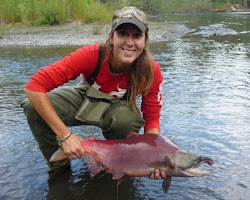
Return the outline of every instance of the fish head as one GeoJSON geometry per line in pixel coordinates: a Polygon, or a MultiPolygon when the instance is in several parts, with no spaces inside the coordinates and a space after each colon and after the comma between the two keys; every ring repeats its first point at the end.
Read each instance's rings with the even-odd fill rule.
{"type": "Polygon", "coordinates": [[[171,184],[171,180],[172,176],[179,177],[194,177],[207,175],[213,172],[210,170],[203,170],[198,168],[201,164],[205,163],[209,165],[213,165],[213,161],[210,158],[193,154],[183,149],[177,151],[176,152],[172,158],[170,160],[170,157],[166,156],[165,157],[163,162],[165,167],[167,177],[164,180],[162,186],[163,191],[166,193],[168,192],[171,184]]]}
{"type": "Polygon", "coordinates": [[[205,163],[209,165],[213,165],[213,160],[207,157],[202,156],[194,154],[193,154],[190,152],[183,150],[178,150],[175,154],[171,160],[173,163],[175,167],[175,170],[176,176],[186,176],[190,177],[201,176],[207,175],[212,173],[212,170],[204,170],[197,168],[201,165],[205,163]]]}

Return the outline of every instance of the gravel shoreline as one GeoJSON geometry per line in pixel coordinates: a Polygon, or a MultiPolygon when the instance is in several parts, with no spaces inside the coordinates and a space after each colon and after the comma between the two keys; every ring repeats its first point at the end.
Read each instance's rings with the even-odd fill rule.
{"type": "MultiPolygon", "coordinates": [[[[20,28],[12,29],[6,32],[0,40],[0,48],[27,47],[54,47],[77,46],[82,46],[93,43],[100,42],[104,42],[107,40],[110,29],[110,24],[89,24],[72,23],[68,24],[53,26],[29,27],[24,27],[20,28]]],[[[161,23],[149,25],[149,32],[150,42],[156,42],[173,40],[177,38],[181,37],[191,30],[182,24],[161,23]]]]}

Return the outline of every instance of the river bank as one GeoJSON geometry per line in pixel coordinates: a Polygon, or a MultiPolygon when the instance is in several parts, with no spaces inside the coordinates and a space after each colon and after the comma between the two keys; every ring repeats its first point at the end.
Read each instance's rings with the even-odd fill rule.
{"type": "MultiPolygon", "coordinates": [[[[103,43],[107,40],[110,29],[110,24],[83,24],[80,22],[72,22],[72,23],[57,25],[32,26],[16,25],[6,28],[3,35],[0,32],[0,48],[37,47],[56,47],[77,46],[81,46],[93,43],[99,42],[103,43]]],[[[149,22],[149,33],[150,43],[173,40],[179,38],[192,31],[186,23],[184,18],[183,22],[174,22],[170,21],[166,22],[149,22]]],[[[237,14],[242,14],[249,13],[250,11],[249,9],[242,9],[238,6],[236,10],[232,9],[227,12],[218,12],[220,13],[237,14]]],[[[1,23],[0,26],[1,29],[1,23]]]]}
{"type": "MultiPolygon", "coordinates": [[[[0,48],[7,47],[5,48],[18,47],[52,47],[75,46],[81,46],[97,42],[106,42],[110,29],[110,24],[83,24],[75,22],[67,24],[60,25],[48,26],[32,27],[28,27],[12,28],[5,32],[5,33],[0,40],[0,48]]],[[[149,32],[150,42],[155,42],[171,40],[183,36],[191,30],[182,24],[170,23],[153,23],[149,25],[149,32]]]]}

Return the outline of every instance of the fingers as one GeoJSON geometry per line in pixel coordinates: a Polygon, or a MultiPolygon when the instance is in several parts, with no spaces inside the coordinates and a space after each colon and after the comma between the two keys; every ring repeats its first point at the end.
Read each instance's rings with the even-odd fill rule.
{"type": "Polygon", "coordinates": [[[80,145],[80,147],[77,152],[76,157],[79,158],[83,157],[84,155],[84,151],[82,147],[80,145]]]}
{"type": "Polygon", "coordinates": [[[149,177],[149,178],[154,179],[154,173],[151,173],[149,177]]]}
{"type": "Polygon", "coordinates": [[[168,176],[167,175],[165,171],[161,171],[160,175],[161,173],[161,178],[164,179],[168,176]]]}
{"type": "Polygon", "coordinates": [[[72,150],[71,148],[71,150],[67,152],[65,151],[66,156],[68,157],[66,158],[73,159],[77,159],[82,157],[84,153],[81,153],[83,152],[76,150],[72,150]]]}
{"type": "Polygon", "coordinates": [[[76,147],[72,149],[71,148],[70,157],[68,158],[73,159],[78,159],[82,157],[83,157],[84,153],[84,151],[82,147],[80,146],[78,146],[76,147]]]}
{"type": "Polygon", "coordinates": [[[66,154],[67,158],[72,159],[76,159],[80,158],[84,156],[84,150],[81,145],[81,143],[82,139],[79,137],[73,134],[72,135],[71,137],[70,137],[62,143],[62,147],[65,154],[66,154]]]}
{"type": "Polygon", "coordinates": [[[84,153],[84,150],[80,147],[81,148],[76,148],[74,151],[73,149],[71,153],[70,151],[68,158],[73,159],[78,159],[82,157],[83,157],[84,153]]]}
{"type": "Polygon", "coordinates": [[[159,169],[156,169],[156,171],[154,175],[154,177],[157,181],[158,180],[160,176],[160,172],[159,169]]]}
{"type": "Polygon", "coordinates": [[[165,171],[161,171],[158,169],[156,169],[154,173],[151,173],[149,177],[152,179],[158,180],[161,176],[162,179],[165,179],[167,176],[165,171]]]}

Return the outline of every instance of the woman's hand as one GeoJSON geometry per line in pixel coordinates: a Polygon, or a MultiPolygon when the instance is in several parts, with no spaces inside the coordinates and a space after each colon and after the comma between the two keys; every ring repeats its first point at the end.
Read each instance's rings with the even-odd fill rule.
{"type": "Polygon", "coordinates": [[[84,150],[81,145],[81,143],[82,139],[74,134],[72,133],[66,140],[62,142],[62,148],[67,158],[72,159],[76,159],[80,158],[84,156],[84,150]]]}
{"type": "MultiPolygon", "coordinates": [[[[167,176],[166,172],[162,171],[161,171],[158,169],[156,169],[155,172],[150,174],[149,177],[149,178],[158,180],[161,176],[162,179],[165,179],[167,176]]],[[[147,134],[160,134],[160,130],[156,128],[153,128],[148,130],[144,133],[147,134]]]]}
{"type": "MultiPolygon", "coordinates": [[[[33,91],[28,89],[24,89],[24,90],[34,107],[38,113],[59,138],[63,138],[68,132],[69,134],[69,130],[67,127],[59,117],[51,103],[47,93],[33,91]]],[[[81,157],[84,155],[84,151],[81,145],[81,143],[82,139],[79,137],[73,134],[71,134],[66,140],[62,142],[62,147],[65,154],[68,158],[72,159],[76,159],[81,157]]]]}
{"type": "Polygon", "coordinates": [[[157,168],[155,172],[150,174],[149,178],[157,180],[161,177],[163,179],[165,179],[167,176],[166,172],[162,171],[161,171],[158,169],[157,168]]]}

